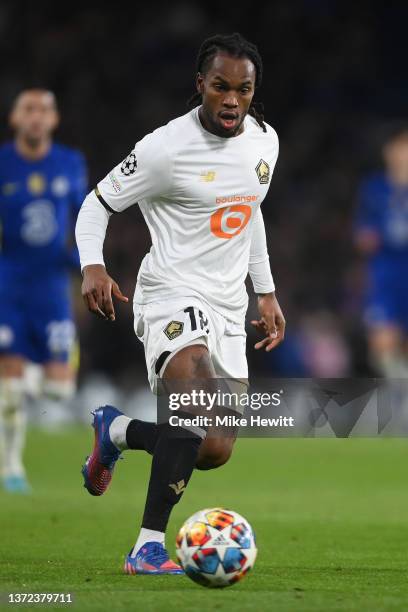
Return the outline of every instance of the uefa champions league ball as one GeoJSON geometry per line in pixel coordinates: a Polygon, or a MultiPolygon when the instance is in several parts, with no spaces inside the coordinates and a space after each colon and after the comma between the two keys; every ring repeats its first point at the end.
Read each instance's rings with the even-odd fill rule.
{"type": "Polygon", "coordinates": [[[188,519],[181,528],[176,538],[176,554],[187,576],[202,586],[211,587],[224,587],[232,585],[242,579],[254,565],[257,553],[254,533],[249,523],[236,512],[220,508],[213,508],[199,511],[188,519]]]}

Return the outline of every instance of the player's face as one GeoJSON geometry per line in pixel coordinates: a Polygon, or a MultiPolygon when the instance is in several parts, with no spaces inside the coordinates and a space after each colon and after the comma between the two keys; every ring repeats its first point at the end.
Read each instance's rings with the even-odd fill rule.
{"type": "Polygon", "coordinates": [[[236,58],[224,53],[218,53],[214,58],[211,65],[205,74],[197,74],[197,88],[202,96],[202,107],[200,113],[200,117],[206,129],[215,134],[222,137],[229,137],[238,135],[243,129],[242,124],[250,106],[254,94],[256,71],[254,64],[247,58],[236,58]]]}
{"type": "Polygon", "coordinates": [[[10,121],[12,128],[16,131],[17,135],[22,137],[33,144],[35,144],[49,138],[51,134],[58,124],[58,114],[55,105],[55,100],[53,94],[49,92],[39,90],[25,91],[18,97],[16,101],[10,117],[10,121]]]}

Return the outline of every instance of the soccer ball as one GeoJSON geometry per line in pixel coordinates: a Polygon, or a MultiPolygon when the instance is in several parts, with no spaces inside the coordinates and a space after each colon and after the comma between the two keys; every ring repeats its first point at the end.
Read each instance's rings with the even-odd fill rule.
{"type": "Polygon", "coordinates": [[[240,581],[254,565],[257,553],[254,533],[248,522],[236,512],[220,508],[213,508],[199,511],[188,519],[181,528],[176,538],[176,554],[186,574],[194,581],[205,587],[225,587],[240,581]]]}

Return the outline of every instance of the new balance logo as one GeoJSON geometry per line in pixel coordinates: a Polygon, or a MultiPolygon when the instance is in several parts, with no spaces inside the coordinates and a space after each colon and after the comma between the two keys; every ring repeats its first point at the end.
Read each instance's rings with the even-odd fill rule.
{"type": "Polygon", "coordinates": [[[173,489],[176,494],[176,495],[180,495],[186,488],[184,480],[180,480],[175,484],[169,484],[169,487],[173,489]]]}
{"type": "Polygon", "coordinates": [[[216,174],[214,171],[208,171],[206,172],[201,172],[200,176],[200,180],[203,182],[212,182],[215,180],[216,174]]]}
{"type": "Polygon", "coordinates": [[[221,545],[228,545],[228,541],[221,533],[212,543],[214,546],[221,545]]]}

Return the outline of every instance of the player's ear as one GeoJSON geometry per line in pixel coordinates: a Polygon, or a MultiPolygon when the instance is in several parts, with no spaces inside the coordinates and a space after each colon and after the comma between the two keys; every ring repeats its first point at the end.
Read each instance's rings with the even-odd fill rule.
{"type": "Polygon", "coordinates": [[[8,122],[10,127],[13,131],[17,128],[17,110],[15,105],[14,104],[10,111],[8,118],[8,122]]]}
{"type": "Polygon", "coordinates": [[[9,113],[8,119],[8,123],[11,129],[14,130],[16,126],[15,118],[15,114],[14,109],[9,113]]]}
{"type": "Polygon", "coordinates": [[[204,89],[204,79],[202,74],[201,73],[197,73],[196,80],[196,87],[199,94],[203,95],[204,89]]]}

